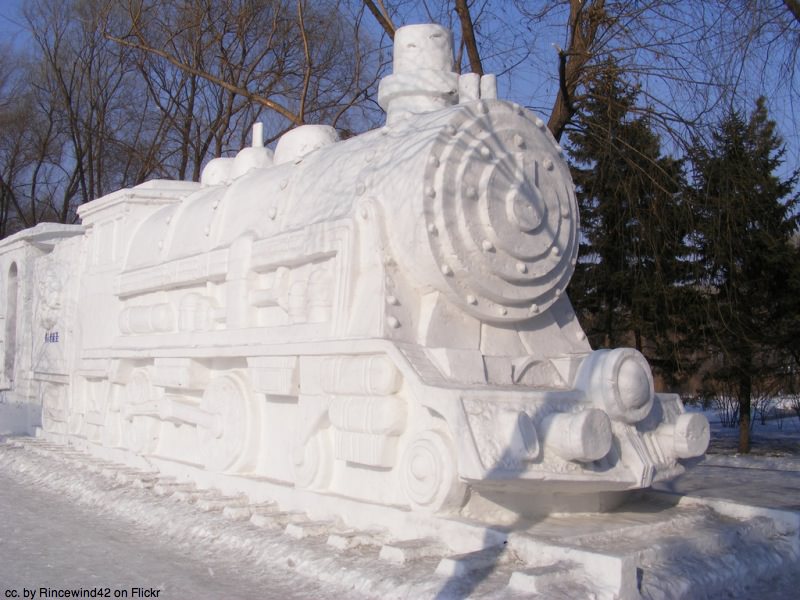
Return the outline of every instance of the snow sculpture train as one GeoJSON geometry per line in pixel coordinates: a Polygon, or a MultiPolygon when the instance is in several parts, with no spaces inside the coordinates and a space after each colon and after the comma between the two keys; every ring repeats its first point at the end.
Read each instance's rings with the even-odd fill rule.
{"type": "Polygon", "coordinates": [[[564,293],[574,268],[578,247],[577,206],[569,173],[560,148],[539,118],[516,104],[496,99],[494,77],[453,73],[451,33],[435,25],[417,25],[397,31],[393,73],[381,82],[378,99],[387,112],[387,126],[341,142],[329,126],[301,126],[280,138],[274,153],[261,145],[257,126],[253,145],[234,158],[215,159],[204,170],[201,183],[156,180],[103,197],[80,207],[81,226],[39,225],[0,242],[5,399],[40,405],[42,429],[228,476],[269,478],[289,486],[381,504],[433,511],[460,507],[469,488],[519,492],[579,494],[639,488],[682,471],[678,460],[703,454],[708,442],[708,424],[702,416],[686,414],[677,396],[655,394],[650,368],[641,354],[631,349],[592,351],[564,293]]]}

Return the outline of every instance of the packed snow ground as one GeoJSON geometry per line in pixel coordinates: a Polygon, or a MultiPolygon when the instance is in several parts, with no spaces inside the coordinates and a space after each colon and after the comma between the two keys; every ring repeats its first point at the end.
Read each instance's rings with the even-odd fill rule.
{"type": "MultiPolygon", "coordinates": [[[[246,570],[220,556],[198,556],[198,552],[181,551],[150,530],[114,519],[103,513],[19,481],[0,469],[0,593],[7,597],[8,590],[15,590],[24,598],[24,590],[34,590],[38,599],[40,587],[75,590],[83,588],[109,590],[112,598],[115,591],[124,590],[133,598],[135,588],[159,590],[158,598],[228,598],[234,600],[325,597],[326,593],[320,584],[295,576],[290,577],[278,568],[257,572],[246,570]]],[[[138,592],[140,598],[146,592],[138,592]]]]}
{"type": "Polygon", "coordinates": [[[725,499],[763,507],[775,508],[800,512],[800,418],[789,413],[778,419],[772,418],[763,423],[758,419],[754,420],[751,431],[751,453],[746,455],[737,453],[739,430],[735,427],[723,427],[716,411],[704,410],[711,425],[711,441],[708,452],[702,461],[680,477],[657,487],[683,494],[725,499]]]}
{"type": "MultiPolygon", "coordinates": [[[[0,451],[0,595],[14,589],[23,598],[23,590],[92,588],[126,591],[131,598],[136,588],[159,590],[158,598],[236,599],[378,597],[420,597],[461,597],[472,585],[450,585],[448,594],[432,576],[431,564],[412,579],[367,553],[351,555],[344,561],[318,542],[288,540],[280,531],[252,531],[252,526],[196,511],[169,498],[155,498],[150,491],[134,489],[49,459],[27,455],[21,461],[7,448],[0,451]]],[[[659,487],[664,490],[708,498],[718,498],[800,513],[800,419],[754,423],[752,456],[741,456],[731,452],[738,436],[736,429],[722,428],[714,412],[706,412],[712,423],[711,454],[684,475],[659,487]]],[[[796,598],[800,583],[800,569],[787,570],[772,580],[757,581],[745,591],[730,598],[796,598]]],[[[587,597],[587,589],[577,582],[563,586],[564,597],[587,597]]]]}

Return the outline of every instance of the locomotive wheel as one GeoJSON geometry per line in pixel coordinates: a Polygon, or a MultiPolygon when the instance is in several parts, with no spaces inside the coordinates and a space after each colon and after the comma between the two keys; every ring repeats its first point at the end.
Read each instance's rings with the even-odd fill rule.
{"type": "Polygon", "coordinates": [[[150,454],[154,453],[158,445],[161,423],[153,417],[144,415],[126,414],[126,407],[135,413],[138,405],[147,403],[156,399],[156,391],[152,385],[148,374],[143,370],[137,370],[132,375],[130,380],[126,386],[123,394],[121,410],[121,418],[123,433],[123,444],[137,454],[150,454]]]}
{"type": "Polygon", "coordinates": [[[255,442],[251,430],[259,421],[253,417],[251,394],[243,381],[235,375],[223,375],[212,380],[204,392],[201,403],[201,409],[212,416],[213,426],[198,426],[198,436],[204,455],[204,465],[209,470],[218,472],[231,471],[241,471],[248,467],[247,460],[248,450],[255,442]]]}
{"type": "Polygon", "coordinates": [[[401,484],[412,508],[428,512],[435,512],[460,507],[466,491],[465,486],[459,481],[456,461],[451,441],[440,432],[431,430],[420,433],[410,444],[405,451],[400,467],[401,484]]]}
{"type": "Polygon", "coordinates": [[[328,429],[322,429],[315,434],[304,446],[295,448],[294,458],[295,486],[299,488],[320,490],[327,488],[331,478],[333,449],[328,429]]]}

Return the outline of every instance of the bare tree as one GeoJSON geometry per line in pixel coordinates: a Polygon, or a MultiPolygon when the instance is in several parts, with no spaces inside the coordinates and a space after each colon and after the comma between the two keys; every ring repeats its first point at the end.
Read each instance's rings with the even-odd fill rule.
{"type": "Polygon", "coordinates": [[[640,111],[646,111],[661,133],[671,137],[674,145],[685,146],[699,130],[723,114],[733,100],[749,102],[771,90],[793,105],[798,77],[794,74],[800,37],[797,17],[798,0],[717,0],[713,2],[685,2],[681,0],[556,0],[500,2],[496,0],[397,0],[383,4],[379,25],[389,34],[397,26],[424,18],[456,29],[456,70],[487,70],[500,74],[500,86],[515,88],[514,97],[530,96],[527,105],[549,115],[548,126],[559,140],[569,129],[588,100],[587,90],[606,65],[613,63],[640,87],[640,111]],[[768,74],[777,74],[773,81],[767,81],[768,74]]]}
{"type": "Polygon", "coordinates": [[[345,3],[266,0],[202,0],[188,4],[165,0],[31,0],[23,7],[24,18],[34,44],[24,61],[8,47],[0,48],[0,236],[43,220],[72,221],[79,204],[154,176],[197,179],[206,160],[242,148],[255,119],[267,124],[267,143],[295,125],[307,122],[330,122],[347,134],[374,124],[378,108],[374,100],[377,77],[385,65],[385,56],[363,28],[364,7],[345,3]]]}
{"type": "Polygon", "coordinates": [[[191,152],[192,173],[181,167],[180,176],[196,176],[199,165],[209,154],[218,155],[234,145],[229,137],[249,128],[234,127],[237,118],[252,120],[260,115],[266,122],[269,139],[274,139],[290,128],[303,123],[324,120],[337,121],[354,105],[363,101],[365,91],[375,84],[375,76],[369,77],[366,56],[349,48],[361,36],[360,21],[346,20],[335,3],[280,2],[272,0],[207,0],[180,6],[161,0],[131,1],[126,2],[127,20],[124,27],[106,29],[105,36],[122,47],[137,51],[141,55],[140,69],[148,83],[152,97],[167,114],[174,113],[173,127],[182,132],[181,148],[191,152]]]}
{"type": "Polygon", "coordinates": [[[18,195],[17,178],[24,165],[21,149],[21,124],[25,121],[23,108],[27,104],[19,101],[24,99],[24,89],[19,80],[20,71],[22,66],[20,57],[15,54],[10,46],[1,46],[0,51],[0,237],[4,237],[16,229],[15,223],[20,217],[21,209],[18,195]]]}
{"type": "Polygon", "coordinates": [[[25,17],[36,48],[28,81],[34,95],[38,117],[52,124],[51,134],[57,139],[61,154],[50,157],[62,172],[57,176],[54,171],[47,181],[48,199],[39,198],[31,190],[31,197],[35,204],[47,202],[59,221],[66,222],[73,218],[76,204],[86,202],[129,183],[131,151],[138,143],[136,137],[142,131],[131,110],[132,106],[142,107],[137,101],[141,91],[135,80],[135,69],[129,53],[122,52],[99,33],[107,22],[115,17],[111,5],[83,0],[64,2],[53,0],[34,0],[25,6],[25,17]]]}

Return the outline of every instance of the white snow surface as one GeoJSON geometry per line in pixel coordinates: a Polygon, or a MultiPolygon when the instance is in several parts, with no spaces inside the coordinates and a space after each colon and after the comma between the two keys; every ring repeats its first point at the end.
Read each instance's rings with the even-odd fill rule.
{"type": "Polygon", "coordinates": [[[168,498],[156,498],[149,492],[110,482],[94,474],[38,457],[21,456],[25,450],[7,450],[0,455],[0,594],[14,588],[22,598],[24,588],[38,591],[40,587],[62,589],[105,588],[130,592],[135,587],[160,589],[159,598],[233,599],[326,598],[341,597],[341,591],[313,579],[300,576],[292,568],[297,553],[269,544],[269,535],[262,539],[261,557],[254,556],[250,566],[243,569],[240,558],[252,549],[231,547],[247,541],[236,536],[237,524],[195,511],[168,498]]]}
{"type": "MultiPolygon", "coordinates": [[[[711,424],[711,441],[707,455],[697,465],[675,480],[661,484],[659,488],[683,494],[690,494],[701,497],[718,498],[747,503],[756,506],[775,508],[800,512],[800,416],[787,415],[780,419],[772,418],[763,423],[755,418],[751,429],[751,454],[736,454],[739,434],[738,427],[723,427],[716,412],[710,409],[703,412],[711,424]]],[[[699,410],[688,405],[686,410],[699,410]]]]}
{"type": "MultiPolygon", "coordinates": [[[[192,599],[353,598],[410,598],[439,597],[464,597],[463,590],[475,588],[468,579],[453,581],[432,576],[441,556],[416,558],[412,568],[377,560],[380,546],[358,547],[341,554],[326,544],[326,535],[299,540],[288,538],[282,528],[257,528],[249,522],[235,522],[218,513],[208,513],[168,496],[156,497],[152,490],[135,488],[126,483],[117,483],[85,466],[94,460],[64,449],[63,461],[56,452],[35,453],[3,443],[0,435],[0,590],[17,589],[21,598],[24,587],[91,588],[98,586],[114,589],[151,586],[163,590],[158,599],[192,599]]],[[[563,598],[575,597],[573,592],[585,589],[577,582],[569,584],[563,598]]]]}
{"type": "MultiPolygon", "coordinates": [[[[103,588],[132,591],[134,587],[159,589],[159,598],[236,599],[377,597],[400,598],[516,597],[516,593],[493,584],[493,577],[505,577],[517,567],[507,567],[505,560],[491,563],[489,572],[446,578],[433,574],[441,556],[417,559],[411,565],[394,565],[378,559],[375,545],[338,552],[326,544],[326,535],[297,540],[289,539],[282,528],[266,529],[201,511],[194,506],[113,480],[86,468],[86,460],[66,451],[64,457],[0,443],[0,591],[46,588],[103,588]]],[[[677,480],[658,485],[661,490],[700,499],[720,499],[800,515],[800,427],[792,434],[794,423],[785,422],[780,425],[754,426],[754,456],[710,454],[677,480]]],[[[656,582],[644,595],[651,598],[798,598],[800,569],[783,567],[777,576],[767,568],[772,560],[769,544],[760,543],[745,560],[731,556],[715,575],[714,556],[676,558],[664,573],[676,579],[656,582]],[[719,579],[733,569],[746,584],[720,587],[719,579]]],[[[541,598],[595,598],[590,582],[578,576],[553,584],[541,598]]],[[[590,539],[594,535],[580,532],[595,527],[592,516],[585,515],[575,520],[575,539],[590,539]]],[[[723,430],[710,412],[715,449],[736,433],[723,430]]],[[[647,528],[614,541],[621,547],[629,541],[646,542],[647,528]]],[[[539,532],[558,527],[565,517],[555,516],[538,524],[539,532]]],[[[642,507],[615,516],[616,521],[635,522],[642,507]]],[[[654,525],[650,533],[656,545],[666,533],[654,525]]],[[[685,539],[688,548],[695,544],[692,539],[685,539]]]]}

